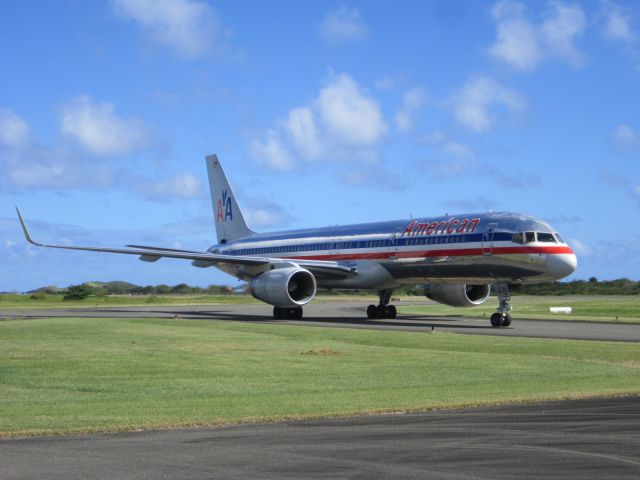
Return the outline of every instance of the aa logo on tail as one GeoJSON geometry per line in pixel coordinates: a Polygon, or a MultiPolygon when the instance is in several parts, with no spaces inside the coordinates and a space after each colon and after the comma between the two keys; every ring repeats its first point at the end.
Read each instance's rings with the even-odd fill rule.
{"type": "Polygon", "coordinates": [[[232,203],[232,197],[228,194],[227,190],[223,190],[221,197],[218,199],[217,204],[216,223],[224,222],[228,220],[233,220],[232,203]]]}

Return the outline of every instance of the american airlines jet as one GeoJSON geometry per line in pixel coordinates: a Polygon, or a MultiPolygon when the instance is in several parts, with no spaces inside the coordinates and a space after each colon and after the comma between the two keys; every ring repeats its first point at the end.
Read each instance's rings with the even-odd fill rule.
{"type": "Polygon", "coordinates": [[[112,248],[42,244],[33,240],[19,211],[18,215],[27,241],[38,246],[65,249],[137,255],[143,261],[154,262],[162,258],[190,259],[192,265],[199,268],[216,267],[239,279],[247,281],[254,297],[273,306],[273,316],[277,319],[302,319],[304,305],[313,300],[318,288],[378,290],[379,304],[367,306],[366,314],[369,319],[395,318],[397,311],[390,301],[393,290],[406,285],[422,284],[427,298],[453,307],[474,307],[486,301],[492,284],[496,286],[499,303],[497,310],[491,317],[491,325],[495,327],[511,325],[509,286],[552,281],[568,276],[576,270],[577,262],[574,252],[547,223],[522,214],[489,212],[465,214],[260,234],[248,228],[217,156],[209,155],[206,161],[218,243],[205,252],[128,244],[125,248],[112,248]]]}

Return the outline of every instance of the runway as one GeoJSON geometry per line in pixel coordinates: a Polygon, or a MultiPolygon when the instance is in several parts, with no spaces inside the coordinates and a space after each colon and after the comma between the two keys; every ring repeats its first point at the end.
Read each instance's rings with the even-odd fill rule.
{"type": "Polygon", "coordinates": [[[492,328],[487,317],[401,315],[395,320],[369,320],[365,318],[364,310],[366,306],[361,302],[345,301],[343,302],[315,302],[305,306],[305,317],[302,321],[282,320],[273,320],[271,313],[271,306],[262,304],[224,305],[198,305],[174,307],[168,306],[74,308],[39,309],[35,310],[0,310],[0,319],[24,318],[77,317],[164,318],[177,318],[219,321],[235,321],[303,325],[321,327],[357,328],[422,332],[441,331],[469,334],[526,337],[640,342],[640,325],[571,321],[545,321],[519,318],[515,312],[511,328],[492,328]]]}
{"type": "Polygon", "coordinates": [[[514,479],[564,479],[637,479],[640,475],[640,397],[572,401],[397,415],[374,416],[219,428],[0,440],[0,476],[4,479],[108,479],[201,479],[363,478],[514,479]]]}

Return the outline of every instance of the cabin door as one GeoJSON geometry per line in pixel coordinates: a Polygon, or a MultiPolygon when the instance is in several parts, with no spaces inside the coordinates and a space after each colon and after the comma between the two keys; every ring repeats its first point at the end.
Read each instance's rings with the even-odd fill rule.
{"type": "Polygon", "coordinates": [[[482,238],[482,254],[485,256],[491,256],[493,252],[492,253],[493,245],[493,239],[495,231],[497,224],[495,223],[489,223],[486,228],[482,238]]]}
{"type": "Polygon", "coordinates": [[[394,260],[398,259],[397,258],[397,250],[398,238],[399,234],[398,233],[394,233],[391,237],[389,245],[389,259],[394,260]]]}

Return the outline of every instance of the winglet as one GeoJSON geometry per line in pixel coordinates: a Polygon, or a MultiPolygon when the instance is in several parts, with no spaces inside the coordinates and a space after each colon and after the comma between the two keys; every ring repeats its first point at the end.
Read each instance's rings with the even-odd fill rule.
{"type": "Polygon", "coordinates": [[[30,234],[19,210],[17,207],[15,207],[26,239],[29,243],[39,246],[42,246],[42,244],[35,242],[30,235],[30,234]]]}

